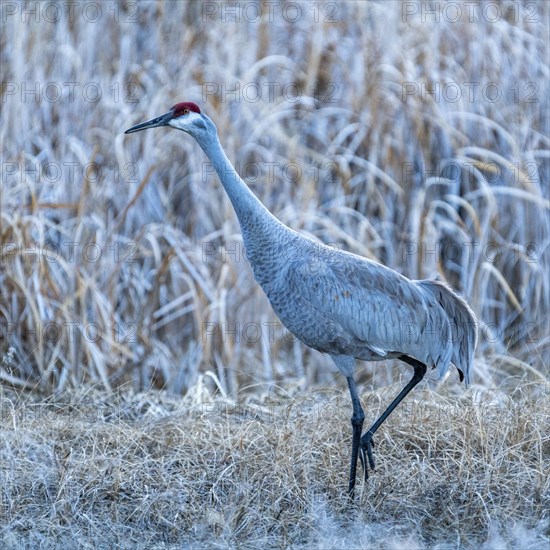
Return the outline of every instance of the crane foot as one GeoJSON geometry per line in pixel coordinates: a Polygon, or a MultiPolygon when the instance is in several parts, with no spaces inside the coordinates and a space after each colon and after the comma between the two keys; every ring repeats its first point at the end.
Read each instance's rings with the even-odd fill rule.
{"type": "Polygon", "coordinates": [[[359,451],[359,455],[364,472],[365,477],[365,481],[368,480],[368,474],[367,459],[368,461],[368,465],[373,472],[375,467],[372,451],[375,446],[373,439],[373,433],[369,430],[361,437],[359,451]]]}

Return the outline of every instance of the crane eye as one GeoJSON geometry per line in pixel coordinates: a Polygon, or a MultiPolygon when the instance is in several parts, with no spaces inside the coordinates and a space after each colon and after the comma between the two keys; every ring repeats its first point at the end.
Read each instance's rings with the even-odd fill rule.
{"type": "Polygon", "coordinates": [[[190,112],[189,109],[184,109],[183,112],[184,115],[190,114],[188,113],[190,112]]]}

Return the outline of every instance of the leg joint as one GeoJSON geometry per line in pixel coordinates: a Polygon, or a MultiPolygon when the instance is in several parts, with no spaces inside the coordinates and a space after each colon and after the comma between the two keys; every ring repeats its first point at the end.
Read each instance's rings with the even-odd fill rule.
{"type": "Polygon", "coordinates": [[[358,426],[362,427],[363,424],[365,419],[365,416],[362,410],[359,414],[354,413],[351,418],[351,422],[352,426],[358,426]]]}
{"type": "Polygon", "coordinates": [[[414,372],[412,380],[418,381],[422,380],[425,375],[427,371],[427,365],[411,357],[402,354],[399,358],[414,368],[414,372]]]}

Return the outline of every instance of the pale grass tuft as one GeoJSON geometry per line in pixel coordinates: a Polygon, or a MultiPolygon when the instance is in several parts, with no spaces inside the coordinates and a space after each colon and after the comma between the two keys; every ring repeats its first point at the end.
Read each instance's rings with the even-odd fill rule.
{"type": "MultiPolygon", "coordinates": [[[[524,398],[513,400],[498,390],[475,390],[464,395],[459,401],[420,389],[390,417],[376,437],[376,469],[366,484],[359,483],[356,503],[351,506],[346,494],[349,453],[349,405],[347,392],[330,389],[293,397],[271,394],[262,400],[236,402],[211,394],[202,383],[183,400],[162,393],[121,391],[109,394],[95,387],[47,398],[3,390],[0,456],[3,465],[0,538],[5,548],[56,547],[64,540],[85,547],[140,548],[181,547],[289,546],[299,548],[475,548],[516,547],[538,549],[550,540],[547,511],[550,504],[550,441],[547,428],[550,418],[549,404],[532,399],[527,387],[524,398]]],[[[378,415],[375,404],[387,401],[390,393],[361,392],[369,423],[378,415]]]]}

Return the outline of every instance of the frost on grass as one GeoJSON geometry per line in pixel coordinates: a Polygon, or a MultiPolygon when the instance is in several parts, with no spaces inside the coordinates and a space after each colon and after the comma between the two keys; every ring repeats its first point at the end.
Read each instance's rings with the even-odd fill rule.
{"type": "MultiPolygon", "coordinates": [[[[124,137],[123,129],[164,112],[178,100],[196,101],[215,122],[227,155],[263,203],[286,224],[332,246],[375,259],[413,279],[436,277],[447,280],[472,306],[480,322],[478,354],[486,360],[476,373],[487,385],[503,383],[511,375],[547,381],[550,356],[547,323],[550,313],[550,243],[547,99],[550,95],[548,60],[550,2],[507,2],[495,22],[482,15],[498,3],[472,3],[459,21],[419,13],[404,20],[403,6],[414,10],[415,3],[350,1],[338,3],[338,24],[315,22],[311,2],[300,3],[304,17],[290,24],[280,15],[267,22],[221,20],[224,3],[172,2],[161,10],[155,2],[136,3],[139,25],[106,9],[98,24],[76,16],[57,25],[18,11],[3,29],[0,57],[5,85],[0,132],[3,164],[0,206],[0,337],[0,382],[59,391],[86,381],[109,388],[131,382],[139,390],[153,385],[181,394],[196,383],[199,374],[215,369],[223,391],[233,395],[259,382],[278,382],[301,375],[328,385],[332,377],[324,361],[291,339],[278,322],[246,262],[237,220],[214,172],[196,143],[181,132],[160,129],[124,137]],[[205,22],[199,9],[202,4],[220,11],[205,22]],[[102,98],[92,102],[81,92],[99,87],[102,98]],[[255,89],[264,93],[256,102],[248,94],[255,89]]],[[[386,384],[392,375],[375,371],[386,384]]]]}
{"type": "MultiPolygon", "coordinates": [[[[470,392],[459,403],[426,389],[418,391],[403,408],[396,410],[376,437],[376,470],[366,484],[359,484],[356,503],[351,506],[346,496],[350,440],[348,396],[345,391],[326,390],[317,394],[237,403],[217,396],[201,402],[191,393],[183,401],[158,392],[108,394],[99,389],[42,399],[5,390],[2,395],[0,540],[6,548],[59,547],[64,540],[83,547],[144,548],[190,546],[222,547],[244,545],[294,546],[299,548],[380,547],[396,549],[425,548],[541,548],[550,535],[548,526],[550,447],[547,426],[550,419],[548,405],[527,396],[521,401],[499,400],[497,391],[470,392]]],[[[361,392],[364,404],[386,401],[395,387],[381,393],[361,392]]],[[[367,412],[374,420],[376,405],[367,412]]]]}

